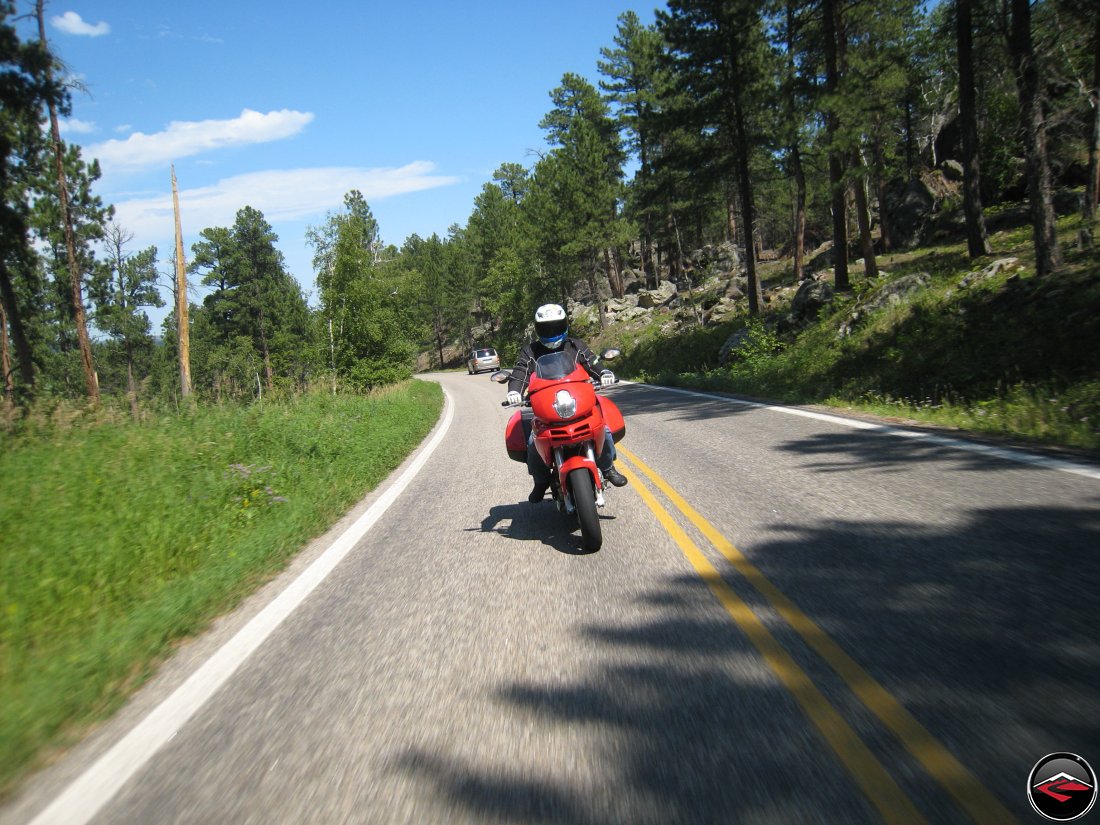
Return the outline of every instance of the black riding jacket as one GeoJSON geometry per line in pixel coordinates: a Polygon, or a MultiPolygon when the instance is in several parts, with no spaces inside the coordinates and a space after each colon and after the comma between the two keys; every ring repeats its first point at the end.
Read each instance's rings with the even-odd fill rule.
{"type": "Polygon", "coordinates": [[[570,336],[565,339],[561,348],[555,350],[545,346],[538,339],[524,346],[518,357],[509,379],[508,390],[523,394],[535,369],[535,363],[538,358],[549,353],[562,351],[574,355],[578,363],[595,379],[599,379],[602,370],[598,368],[598,357],[581,341],[570,336]]]}

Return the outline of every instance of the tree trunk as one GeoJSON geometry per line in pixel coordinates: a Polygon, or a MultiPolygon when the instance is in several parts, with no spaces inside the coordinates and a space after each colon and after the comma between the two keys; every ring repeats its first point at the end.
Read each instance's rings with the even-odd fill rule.
{"type": "MultiPolygon", "coordinates": [[[[598,260],[594,255],[588,268],[588,281],[590,293],[597,308],[598,319],[601,330],[605,329],[607,325],[602,299],[598,291],[597,274],[599,270],[598,260]]],[[[605,248],[603,253],[607,256],[607,249],[605,248]]]]}
{"type": "MultiPolygon", "coordinates": [[[[864,272],[865,278],[872,280],[878,277],[878,271],[873,239],[871,233],[870,220],[866,190],[866,179],[859,173],[853,183],[853,189],[857,222],[864,262],[864,272]]],[[[852,151],[852,167],[858,173],[864,169],[859,149],[852,151]]]]}
{"type": "Polygon", "coordinates": [[[14,383],[7,327],[7,318],[1,302],[0,304],[0,371],[3,375],[4,393],[4,403],[6,409],[14,405],[14,383]]]}
{"type": "Polygon", "coordinates": [[[793,240],[794,272],[795,280],[800,282],[806,279],[805,260],[806,201],[807,197],[805,172],[802,165],[801,154],[797,145],[791,145],[789,152],[789,160],[791,167],[793,180],[795,185],[793,240]]]}
{"type": "Polygon", "coordinates": [[[1091,139],[1089,143],[1089,162],[1087,183],[1085,189],[1084,215],[1087,235],[1091,238],[1092,224],[1095,220],[1098,201],[1100,197],[1100,14],[1096,19],[1093,43],[1094,63],[1091,101],[1093,118],[1091,139]]]}
{"type": "Polygon", "coordinates": [[[1053,197],[1052,177],[1047,149],[1042,87],[1031,39],[1030,0],[1011,0],[1011,26],[1009,34],[1009,47],[1015,70],[1020,103],[1021,124],[1025,145],[1026,171],[1038,275],[1048,275],[1062,264],[1062,254],[1057,240],[1053,197]]]}
{"type": "Polygon", "coordinates": [[[881,251],[885,253],[891,250],[892,246],[889,218],[886,207],[886,182],[884,173],[886,166],[881,135],[877,129],[873,140],[875,189],[878,206],[881,246],[881,251]]]}
{"type": "Polygon", "coordinates": [[[188,306],[186,272],[179,205],[177,181],[173,164],[171,171],[175,229],[175,262],[176,268],[175,289],[179,371],[182,397],[186,398],[190,396],[192,389],[190,369],[188,306]]]}
{"type": "Polygon", "coordinates": [[[741,198],[742,222],[746,238],[746,267],[749,307],[750,316],[758,316],[762,302],[762,293],[756,269],[756,257],[754,237],[755,216],[750,168],[749,148],[743,109],[740,95],[736,94],[734,102],[735,132],[737,145],[736,150],[739,174],[739,187],[741,198]]]}
{"type": "MultiPolygon", "coordinates": [[[[682,262],[680,253],[679,230],[675,216],[670,206],[666,216],[668,234],[674,243],[670,244],[666,251],[669,273],[669,280],[675,283],[679,282],[682,269],[682,262]]],[[[656,276],[653,289],[659,285],[660,277],[656,276]]]]}
{"type": "MultiPolygon", "coordinates": [[[[850,290],[848,267],[846,197],[843,165],[840,151],[834,146],[838,129],[838,119],[835,111],[829,111],[826,116],[826,125],[829,147],[828,161],[833,229],[834,285],[837,292],[850,290]]],[[[826,87],[828,94],[835,95],[839,81],[837,42],[838,33],[836,0],[823,0],[824,41],[826,62],[826,87]]]]}
{"type": "Polygon", "coordinates": [[[131,345],[128,341],[125,346],[127,366],[127,395],[133,420],[138,421],[140,417],[137,395],[137,387],[133,367],[133,361],[131,345]]]}
{"type": "Polygon", "coordinates": [[[439,317],[435,317],[433,323],[437,346],[439,358],[440,369],[443,369],[445,365],[444,356],[444,347],[443,326],[442,321],[439,317]]]}
{"type": "Polygon", "coordinates": [[[643,225],[643,231],[641,251],[641,257],[642,281],[648,286],[651,280],[651,273],[655,268],[652,233],[652,219],[650,214],[647,210],[644,216],[643,225]]]}
{"type": "Polygon", "coordinates": [[[609,284],[613,297],[618,298],[623,298],[625,291],[621,270],[618,266],[617,257],[612,251],[610,247],[605,247],[604,252],[605,264],[608,275],[609,284]]]}
{"type": "Polygon", "coordinates": [[[261,308],[259,319],[259,330],[263,362],[264,363],[265,381],[266,386],[269,392],[273,389],[273,368],[266,334],[264,313],[261,308]]]}
{"type": "Polygon", "coordinates": [[[912,90],[908,89],[906,94],[905,107],[905,144],[907,179],[912,180],[915,176],[916,157],[915,136],[914,131],[912,90]]]}
{"type": "Polygon", "coordinates": [[[726,203],[726,229],[730,241],[735,245],[737,244],[737,221],[736,206],[735,202],[736,198],[736,194],[733,190],[733,186],[727,190],[726,203]]]}
{"type": "MultiPolygon", "coordinates": [[[[82,291],[82,278],[77,259],[71,205],[68,197],[62,144],[60,136],[57,108],[52,96],[48,96],[48,107],[55,164],[65,239],[66,252],[71,284],[70,296],[85,379],[87,397],[96,405],[99,400],[99,387],[87,327],[82,291]]],[[[36,11],[40,41],[45,49],[47,44],[44,19],[44,0],[36,0],[36,11]]],[[[48,64],[45,71],[47,83],[51,81],[52,69],[48,64]]]]}
{"type": "Polygon", "coordinates": [[[964,191],[964,206],[968,251],[970,258],[976,258],[990,253],[991,249],[982,208],[980,190],[980,167],[976,96],[974,81],[972,32],[972,0],[956,0],[956,27],[959,76],[959,102],[963,149],[964,191]]]}
{"type": "Polygon", "coordinates": [[[10,331],[10,339],[14,346],[16,358],[19,364],[20,377],[29,395],[33,396],[35,380],[32,350],[28,341],[19,309],[18,300],[11,282],[8,269],[4,261],[0,257],[0,303],[6,314],[10,331]]]}

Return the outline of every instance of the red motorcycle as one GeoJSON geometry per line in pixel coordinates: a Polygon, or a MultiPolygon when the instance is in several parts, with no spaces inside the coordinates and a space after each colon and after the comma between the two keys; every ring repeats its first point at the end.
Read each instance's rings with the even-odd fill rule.
{"type": "MultiPolygon", "coordinates": [[[[597,396],[597,387],[583,367],[577,364],[574,357],[562,351],[540,356],[528,385],[524,409],[515,412],[506,426],[505,439],[509,458],[526,464],[528,437],[534,431],[534,445],[539,455],[551,470],[551,492],[560,512],[579,523],[583,548],[593,553],[602,546],[602,532],[597,509],[605,506],[603,478],[595,460],[604,447],[608,427],[615,443],[625,435],[625,424],[622,414],[611,400],[597,396]]],[[[495,382],[506,383],[511,373],[502,371],[491,376],[495,382]]],[[[600,360],[610,360],[619,354],[617,350],[607,350],[600,360]]]]}

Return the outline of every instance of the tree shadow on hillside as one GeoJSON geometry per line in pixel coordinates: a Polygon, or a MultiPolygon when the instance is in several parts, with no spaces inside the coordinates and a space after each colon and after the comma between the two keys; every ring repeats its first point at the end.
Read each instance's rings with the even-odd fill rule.
{"type": "MultiPolygon", "coordinates": [[[[1020,786],[1034,762],[1053,750],[1100,754],[1100,644],[1095,633],[1095,595],[1100,588],[1100,510],[1033,507],[972,510],[965,523],[950,529],[906,523],[815,523],[796,528],[780,524],[774,538],[748,549],[754,564],[896,698],[1023,822],[1030,817],[1020,786]]],[[[699,578],[676,575],[642,597],[644,620],[577,627],[577,643],[605,651],[605,664],[571,682],[518,680],[498,687],[504,713],[534,717],[533,724],[552,727],[556,742],[598,731],[600,746],[580,752],[545,753],[539,768],[471,766],[444,753],[406,752],[397,766],[472,820],[525,823],[878,821],[876,814],[790,696],[777,682],[699,578]],[[609,782],[602,790],[583,792],[592,773],[609,782]]],[[[828,695],[931,822],[968,822],[946,794],[866,712],[846,689],[828,695]]],[[[783,623],[769,622],[775,636],[820,687],[840,685],[832,671],[783,623]]],[[[763,598],[723,565],[723,576],[752,607],[765,607],[763,598]]]]}

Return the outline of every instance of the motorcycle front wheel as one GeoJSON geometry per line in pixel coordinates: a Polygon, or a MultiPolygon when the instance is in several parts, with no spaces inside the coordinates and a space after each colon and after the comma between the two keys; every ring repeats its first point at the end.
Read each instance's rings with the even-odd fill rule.
{"type": "Polygon", "coordinates": [[[579,468],[569,473],[568,482],[581,532],[583,548],[590,552],[598,551],[602,545],[602,533],[595,500],[595,492],[591,473],[587,469],[579,468]]]}

